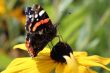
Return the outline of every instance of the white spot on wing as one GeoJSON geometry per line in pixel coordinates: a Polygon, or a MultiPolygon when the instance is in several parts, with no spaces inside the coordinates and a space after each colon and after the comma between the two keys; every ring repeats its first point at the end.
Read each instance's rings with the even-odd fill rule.
{"type": "Polygon", "coordinates": [[[34,20],[34,18],[32,18],[31,21],[32,23],[34,20]]]}
{"type": "Polygon", "coordinates": [[[33,17],[31,16],[33,15],[29,15],[29,18],[33,17]]]}
{"type": "Polygon", "coordinates": [[[39,17],[37,16],[39,15],[35,14],[35,18],[39,17]]]}
{"type": "Polygon", "coordinates": [[[39,12],[39,16],[42,16],[43,15],[45,11],[43,10],[39,12]]]}
{"type": "Polygon", "coordinates": [[[39,20],[37,17],[37,22],[39,20]]]}
{"type": "Polygon", "coordinates": [[[30,37],[29,39],[29,44],[30,42],[30,37]]]}
{"type": "Polygon", "coordinates": [[[26,27],[25,25],[25,29],[26,31],[26,27]]]}
{"type": "Polygon", "coordinates": [[[43,30],[39,31],[39,34],[42,35],[43,34],[43,30]]]}

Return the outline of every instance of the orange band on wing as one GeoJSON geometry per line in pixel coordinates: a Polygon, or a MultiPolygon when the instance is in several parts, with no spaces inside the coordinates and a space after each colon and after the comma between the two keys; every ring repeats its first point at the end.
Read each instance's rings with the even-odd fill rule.
{"type": "Polygon", "coordinates": [[[33,54],[34,51],[32,47],[30,46],[29,41],[26,40],[26,44],[25,45],[27,49],[29,54],[30,54],[30,56],[34,57],[34,52],[33,54]]]}
{"type": "Polygon", "coordinates": [[[42,20],[36,23],[32,29],[32,31],[35,31],[37,27],[48,22],[49,20],[49,18],[42,20]]]}
{"type": "Polygon", "coordinates": [[[29,48],[30,44],[29,46],[29,41],[26,40],[26,45],[25,43],[26,48],[29,48]]]}

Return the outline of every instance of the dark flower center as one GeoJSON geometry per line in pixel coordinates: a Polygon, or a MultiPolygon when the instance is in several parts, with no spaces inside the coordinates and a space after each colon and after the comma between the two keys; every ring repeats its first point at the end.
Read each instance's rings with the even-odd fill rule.
{"type": "Polygon", "coordinates": [[[66,56],[70,56],[70,53],[72,53],[72,48],[68,45],[70,44],[65,43],[60,41],[61,42],[59,42],[53,47],[50,55],[52,59],[58,62],[65,63],[63,62],[67,62],[66,61],[63,56],[66,55],[66,56]]]}

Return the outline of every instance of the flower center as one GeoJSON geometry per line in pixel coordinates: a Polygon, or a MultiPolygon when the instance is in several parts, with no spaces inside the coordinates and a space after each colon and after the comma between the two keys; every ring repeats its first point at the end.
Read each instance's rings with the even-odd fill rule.
{"type": "Polygon", "coordinates": [[[63,56],[66,55],[66,56],[70,56],[70,53],[72,53],[72,48],[66,43],[59,41],[61,42],[59,42],[53,47],[50,55],[52,59],[58,62],[65,63],[63,62],[67,62],[66,61],[63,56]]]}

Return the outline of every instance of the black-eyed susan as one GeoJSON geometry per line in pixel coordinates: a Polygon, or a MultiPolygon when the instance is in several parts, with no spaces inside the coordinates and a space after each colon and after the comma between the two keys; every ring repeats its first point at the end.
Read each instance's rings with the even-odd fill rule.
{"type": "MultiPolygon", "coordinates": [[[[105,66],[106,65],[110,63],[110,58],[104,58],[96,55],[90,56],[88,56],[87,52],[78,52],[76,51],[72,52],[71,48],[68,44],[61,42],[57,43],[52,49],[51,51],[49,48],[47,48],[43,49],[38,55],[38,56],[34,58],[28,57],[22,58],[18,58],[11,62],[10,65],[1,73],[49,73],[53,71],[55,71],[55,73],[98,73],[90,68],[90,67],[97,66],[97,67],[101,67],[105,69],[110,71],[110,69],[105,66]]],[[[20,48],[24,50],[26,50],[25,44],[20,44],[22,45],[18,45],[13,48],[20,48]]]]}

